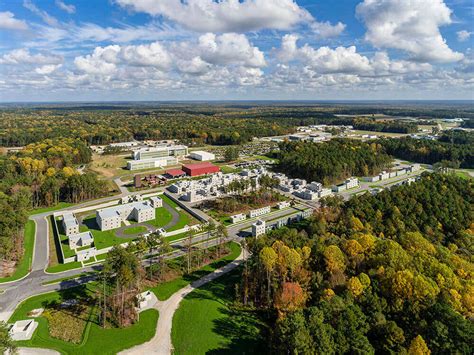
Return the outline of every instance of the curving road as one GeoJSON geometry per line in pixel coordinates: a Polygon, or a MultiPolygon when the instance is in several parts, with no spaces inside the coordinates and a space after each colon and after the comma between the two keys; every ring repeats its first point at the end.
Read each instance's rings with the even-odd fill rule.
{"type": "Polygon", "coordinates": [[[209,274],[185,287],[175,293],[166,301],[157,301],[153,308],[159,311],[159,316],[155,334],[151,340],[145,343],[119,353],[123,355],[159,354],[168,355],[173,353],[171,337],[172,322],[173,316],[183,298],[195,289],[225,274],[234,269],[243,263],[247,256],[247,252],[243,251],[235,260],[221,268],[209,274]]]}

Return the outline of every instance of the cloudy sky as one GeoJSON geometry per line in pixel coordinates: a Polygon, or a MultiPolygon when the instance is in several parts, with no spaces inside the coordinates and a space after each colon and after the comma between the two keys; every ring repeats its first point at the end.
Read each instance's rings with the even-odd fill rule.
{"type": "Polygon", "coordinates": [[[474,1],[468,0],[181,0],[0,0],[0,101],[152,100],[291,99],[333,100],[346,99],[474,99],[474,1]]]}

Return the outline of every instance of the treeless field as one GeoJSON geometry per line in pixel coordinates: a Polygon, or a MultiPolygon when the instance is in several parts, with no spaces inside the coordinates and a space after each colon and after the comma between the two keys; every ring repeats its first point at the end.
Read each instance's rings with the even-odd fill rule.
{"type": "Polygon", "coordinates": [[[92,161],[87,168],[92,171],[96,172],[106,178],[112,178],[123,175],[129,173],[129,171],[124,169],[126,166],[127,162],[126,156],[122,155],[103,155],[93,154],[92,161]]]}

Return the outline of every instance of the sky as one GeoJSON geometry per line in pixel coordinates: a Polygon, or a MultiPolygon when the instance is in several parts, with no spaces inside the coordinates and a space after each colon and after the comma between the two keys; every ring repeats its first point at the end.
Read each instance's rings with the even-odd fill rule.
{"type": "Polygon", "coordinates": [[[206,100],[458,100],[474,100],[474,0],[152,0],[0,0],[0,101],[119,101],[206,100]]]}

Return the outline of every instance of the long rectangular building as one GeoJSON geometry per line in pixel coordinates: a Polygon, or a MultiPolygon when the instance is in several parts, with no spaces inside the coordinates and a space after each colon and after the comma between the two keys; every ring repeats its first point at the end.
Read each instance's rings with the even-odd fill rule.
{"type": "Polygon", "coordinates": [[[137,160],[131,160],[127,162],[127,170],[138,170],[155,168],[159,168],[177,164],[178,162],[176,156],[166,156],[166,157],[137,160]]]}
{"type": "Polygon", "coordinates": [[[164,146],[160,147],[148,148],[141,149],[133,153],[133,160],[157,159],[167,157],[179,157],[184,156],[188,154],[188,147],[184,145],[173,145],[171,146],[164,146]]]}

